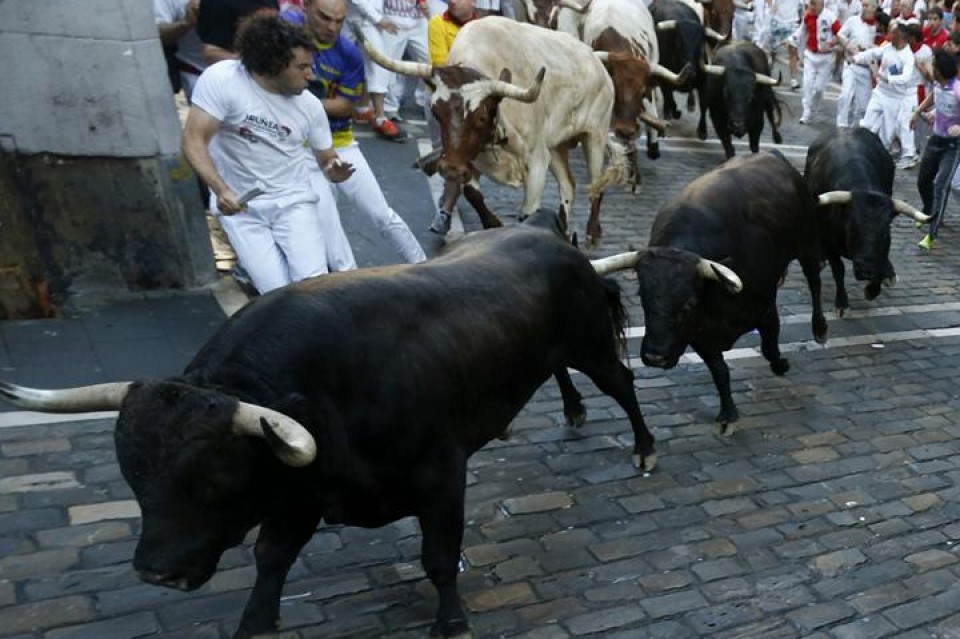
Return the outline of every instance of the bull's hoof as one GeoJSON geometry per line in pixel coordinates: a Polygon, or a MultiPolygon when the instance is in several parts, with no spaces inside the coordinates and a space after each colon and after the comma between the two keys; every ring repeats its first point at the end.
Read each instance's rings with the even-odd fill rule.
{"type": "Polygon", "coordinates": [[[834,311],[838,318],[843,318],[848,307],[846,306],[836,306],[834,310],[834,311]]]}
{"type": "Polygon", "coordinates": [[[788,361],[786,358],[780,357],[774,361],[770,362],[770,366],[771,370],[775,375],[782,376],[786,374],[789,370],[790,366],[788,361]]]}
{"type": "Polygon", "coordinates": [[[644,456],[638,453],[634,453],[632,456],[632,460],[634,467],[645,472],[649,472],[653,471],[657,463],[657,455],[654,453],[644,456]]]}
{"type": "Polygon", "coordinates": [[[659,144],[655,144],[653,145],[648,145],[647,150],[647,158],[654,160],[659,159],[661,155],[660,150],[659,144]]]}
{"type": "Polygon", "coordinates": [[[821,345],[826,343],[828,338],[828,330],[825,317],[821,314],[813,320],[813,334],[816,342],[821,345]]]}
{"type": "Polygon", "coordinates": [[[735,434],[737,430],[737,422],[719,422],[715,424],[715,429],[717,434],[723,436],[729,437],[735,434]]]}
{"type": "Polygon", "coordinates": [[[512,434],[512,430],[510,426],[506,427],[496,438],[502,441],[509,441],[512,434]]]}
{"type": "Polygon", "coordinates": [[[570,428],[578,429],[583,426],[586,420],[586,410],[582,405],[576,409],[569,412],[564,411],[565,416],[566,426],[570,428]]]}
{"type": "Polygon", "coordinates": [[[876,298],[880,294],[881,290],[881,282],[869,282],[864,288],[864,296],[866,300],[870,301],[876,298]]]}
{"type": "Polygon", "coordinates": [[[594,235],[587,233],[586,240],[585,244],[588,249],[596,249],[600,247],[601,241],[601,237],[598,235],[594,235]]]}
{"type": "Polygon", "coordinates": [[[898,276],[895,274],[892,275],[883,279],[882,284],[887,287],[892,287],[896,286],[899,280],[898,276]]]}
{"type": "Polygon", "coordinates": [[[472,639],[473,635],[466,620],[456,620],[444,622],[437,622],[431,627],[429,635],[431,638],[448,639],[472,639]]]}
{"type": "Polygon", "coordinates": [[[681,118],[682,114],[680,110],[678,109],[674,109],[671,113],[671,118],[677,120],[681,118]]]}
{"type": "Polygon", "coordinates": [[[707,136],[706,129],[705,127],[701,128],[702,127],[698,127],[697,130],[697,135],[698,139],[702,140],[706,140],[707,136]]]}
{"type": "Polygon", "coordinates": [[[778,132],[780,131],[775,131],[773,135],[773,139],[775,144],[782,144],[783,140],[782,135],[778,132]]]}

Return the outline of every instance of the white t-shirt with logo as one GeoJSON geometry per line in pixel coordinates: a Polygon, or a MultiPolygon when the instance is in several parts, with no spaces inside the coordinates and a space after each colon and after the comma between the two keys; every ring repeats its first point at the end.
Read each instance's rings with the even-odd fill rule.
{"type": "Polygon", "coordinates": [[[272,93],[259,86],[238,60],[225,60],[210,66],[199,78],[192,97],[193,104],[221,122],[220,128],[211,141],[210,150],[211,156],[223,180],[238,196],[258,185],[265,190],[264,199],[285,199],[287,203],[316,200],[309,183],[310,163],[316,164],[315,160],[304,152],[305,146],[317,150],[330,149],[333,144],[329,123],[321,102],[307,90],[294,97],[272,93]]]}

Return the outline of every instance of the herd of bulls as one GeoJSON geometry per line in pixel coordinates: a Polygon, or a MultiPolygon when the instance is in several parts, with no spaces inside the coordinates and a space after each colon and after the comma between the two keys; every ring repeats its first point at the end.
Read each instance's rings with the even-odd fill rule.
{"type": "MultiPolygon", "coordinates": [[[[566,156],[572,142],[584,141],[596,212],[604,178],[601,161],[615,102],[610,81],[589,84],[605,63],[612,73],[621,54],[610,44],[605,57],[571,47],[562,54],[510,37],[510,29],[534,29],[544,47],[573,40],[548,30],[487,18],[465,27],[462,41],[479,48],[485,33],[498,32],[487,52],[526,59],[527,67],[510,67],[494,60],[478,69],[452,51],[450,68],[386,61],[395,68],[418,73],[434,86],[434,102],[460,117],[494,136],[494,145],[445,127],[441,172],[472,180],[478,172],[525,184],[525,223],[467,235],[427,263],[366,269],[309,279],[259,297],[226,322],[178,377],[55,390],[28,389],[0,381],[0,400],[24,409],[57,412],[119,410],[115,436],[118,463],[142,510],[143,524],[133,566],[146,582],[192,591],[212,578],[222,554],[260,525],[255,548],[257,578],[235,637],[250,637],[276,629],[283,583],[296,557],[321,523],[379,527],[407,516],[417,516],[422,530],[422,563],[440,598],[431,636],[457,637],[470,635],[456,584],[464,524],[466,470],[469,456],[494,438],[506,436],[511,422],[543,383],[556,378],[568,425],[580,426],[587,414],[568,369],[580,371],[624,409],[634,434],[633,462],[640,470],[653,470],[657,455],[635,394],[633,372],[622,363],[627,316],[617,283],[604,275],[629,268],[636,273],[646,326],[640,354],[645,365],[671,369],[689,346],[705,361],[721,397],[717,425],[728,434],[738,419],[723,354],[747,331],[759,331],[762,353],[777,376],[789,370],[780,352],[776,294],[791,261],[799,261],[811,295],[813,337],[825,343],[828,329],[820,301],[821,261],[828,260],[837,283],[836,309],[847,308],[843,259],[849,259],[870,300],[897,276],[888,258],[891,222],[901,213],[922,222],[927,216],[892,196],[894,163],[875,136],[861,128],[825,134],[810,147],[804,176],[776,151],[732,159],[689,184],[656,215],[647,248],[590,261],[568,240],[565,215],[541,211],[538,191],[548,165],[560,182],[562,211],[569,211],[574,192],[566,156]],[[455,152],[455,143],[478,145],[474,156],[455,152]],[[594,71],[557,73],[555,64],[594,71]]],[[[753,57],[743,44],[721,46],[704,72],[735,87],[753,57]]],[[[647,60],[648,76],[681,88],[691,72],[687,64],[672,73],[647,60]]],[[[751,72],[759,97],[770,91],[768,69],[751,72]]],[[[734,134],[752,127],[736,125],[739,111],[729,107],[723,116],[734,134]]],[[[590,216],[594,237],[599,237],[599,220],[590,216]]],[[[623,139],[636,134],[624,124],[623,139]]]]}

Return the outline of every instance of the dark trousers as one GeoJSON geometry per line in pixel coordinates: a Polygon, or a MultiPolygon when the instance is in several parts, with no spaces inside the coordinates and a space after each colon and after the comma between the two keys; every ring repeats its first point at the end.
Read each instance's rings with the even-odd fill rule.
{"type": "Polygon", "coordinates": [[[942,220],[949,195],[951,181],[960,159],[960,139],[932,135],[929,139],[919,167],[917,185],[922,202],[923,213],[932,216],[929,233],[935,239],[942,220]]]}

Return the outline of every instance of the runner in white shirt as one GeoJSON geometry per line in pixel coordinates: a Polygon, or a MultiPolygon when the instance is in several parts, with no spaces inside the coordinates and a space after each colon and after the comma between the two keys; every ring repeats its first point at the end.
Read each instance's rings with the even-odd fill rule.
{"type": "Polygon", "coordinates": [[[333,148],[330,127],[320,100],[305,90],[313,78],[313,43],[301,28],[288,24],[275,15],[257,13],[243,21],[236,43],[240,60],[223,60],[206,69],[197,84],[182,139],[183,154],[214,193],[222,224],[243,266],[261,293],[328,271],[324,236],[339,229],[339,218],[330,189],[311,189],[309,158],[302,149],[308,145],[328,180],[338,183],[352,176],[353,166],[340,160],[333,148]],[[257,187],[263,193],[245,205],[241,200],[241,195],[257,187]]]}
{"type": "Polygon", "coordinates": [[[819,109],[824,89],[829,81],[832,71],[837,40],[836,36],[841,26],[835,15],[831,10],[824,7],[824,0],[810,0],[798,28],[794,34],[795,42],[804,49],[804,62],[802,106],[803,112],[799,121],[802,125],[812,123],[815,112],[819,109]]]}
{"type": "Polygon", "coordinates": [[[922,31],[919,21],[906,24],[908,31],[908,46],[913,53],[915,61],[913,77],[911,82],[913,89],[907,92],[903,99],[899,119],[899,136],[901,148],[901,156],[897,163],[897,169],[911,169],[919,163],[919,157],[917,149],[917,130],[911,127],[911,118],[917,107],[922,100],[921,94],[925,95],[927,88],[927,83],[933,79],[933,50],[922,41],[922,31]]]}
{"type": "Polygon", "coordinates": [[[872,74],[877,83],[871,94],[861,125],[877,134],[888,150],[899,129],[899,115],[903,100],[909,91],[913,91],[912,78],[915,63],[913,53],[907,45],[906,27],[901,25],[892,29],[890,43],[880,47],[875,47],[854,56],[854,63],[866,63],[870,65],[872,74]]]}
{"type": "Polygon", "coordinates": [[[791,89],[799,88],[798,73],[799,62],[798,55],[798,43],[793,39],[793,35],[797,29],[803,9],[803,0],[773,0],[772,5],[769,9],[769,29],[770,45],[768,51],[773,61],[778,50],[786,44],[788,55],[788,61],[791,89]]]}
{"type": "Polygon", "coordinates": [[[837,35],[844,54],[841,90],[837,105],[836,127],[856,126],[861,119],[868,103],[872,86],[871,72],[867,64],[857,64],[852,61],[856,54],[874,47],[876,32],[876,0],[864,0],[860,14],[849,17],[844,23],[837,35]]]}

